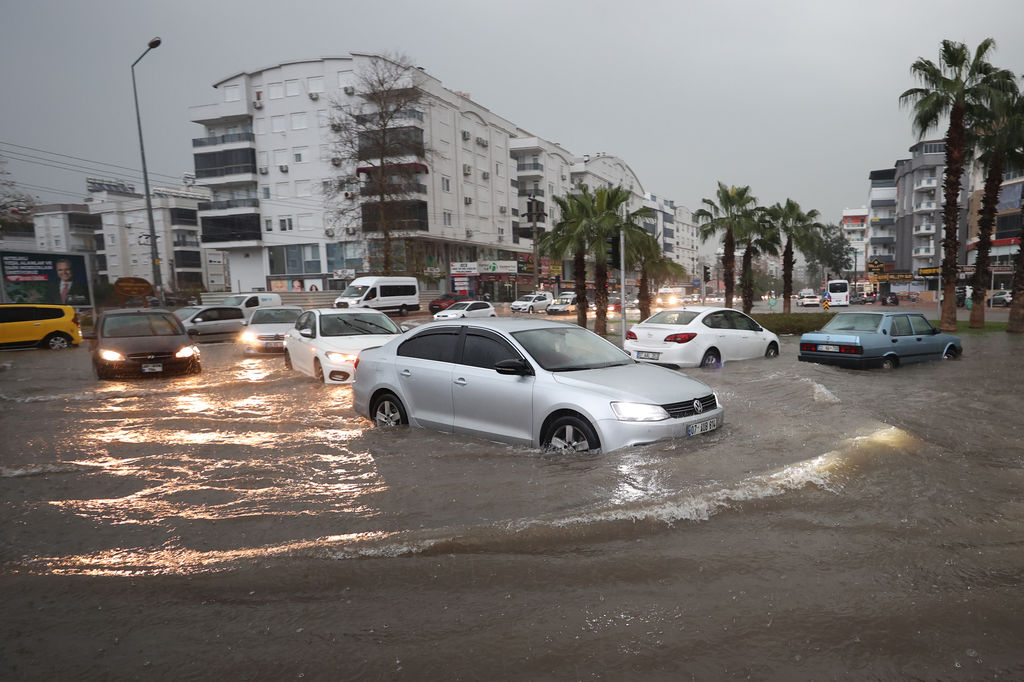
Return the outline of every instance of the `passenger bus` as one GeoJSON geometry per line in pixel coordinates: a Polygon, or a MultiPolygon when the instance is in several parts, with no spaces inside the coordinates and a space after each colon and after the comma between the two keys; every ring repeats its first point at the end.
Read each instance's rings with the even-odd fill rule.
{"type": "Polygon", "coordinates": [[[826,286],[826,290],[831,298],[830,306],[849,306],[850,302],[850,286],[848,280],[829,280],[826,286]]]}

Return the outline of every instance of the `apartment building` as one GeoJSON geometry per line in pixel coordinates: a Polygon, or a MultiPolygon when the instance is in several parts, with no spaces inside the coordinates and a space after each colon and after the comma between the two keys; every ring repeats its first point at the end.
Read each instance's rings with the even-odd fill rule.
{"type": "Polygon", "coordinates": [[[895,179],[896,173],[895,168],[872,170],[869,174],[870,185],[868,206],[867,263],[880,263],[886,271],[894,271],[896,264],[896,237],[895,233],[897,188],[895,179]]]}
{"type": "Polygon", "coordinates": [[[941,246],[944,202],[942,182],[945,162],[945,144],[943,140],[930,140],[920,142],[910,147],[911,158],[896,161],[894,179],[896,183],[898,203],[894,228],[896,268],[900,272],[916,273],[919,268],[937,266],[941,263],[942,253],[941,246]]]}
{"type": "Polygon", "coordinates": [[[844,209],[840,225],[844,236],[850,246],[852,253],[854,278],[858,278],[866,272],[868,238],[867,237],[869,211],[867,207],[852,209],[844,209]]]}
{"type": "MultiPolygon", "coordinates": [[[[1017,254],[1021,246],[1024,223],[1021,211],[1024,188],[1024,170],[1010,168],[1004,172],[996,209],[996,218],[989,257],[991,276],[988,285],[990,289],[1011,289],[1017,254]]],[[[977,168],[972,178],[972,186],[976,188],[971,193],[967,232],[965,241],[967,270],[973,267],[976,261],[978,237],[978,214],[983,193],[984,177],[981,168],[977,168]]]]}

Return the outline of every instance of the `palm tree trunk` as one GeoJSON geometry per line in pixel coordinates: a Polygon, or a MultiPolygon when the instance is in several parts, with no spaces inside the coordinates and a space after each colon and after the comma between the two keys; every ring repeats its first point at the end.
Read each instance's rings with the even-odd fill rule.
{"type": "MultiPolygon", "coordinates": [[[[650,315],[650,302],[651,298],[650,293],[650,280],[647,273],[645,264],[641,264],[641,275],[639,283],[638,301],[638,305],[640,313],[640,320],[646,320],[650,315]]],[[[623,319],[625,319],[624,314],[623,310],[623,319]]]]}
{"type": "Polygon", "coordinates": [[[586,266],[585,253],[582,248],[578,248],[574,256],[574,278],[576,291],[577,309],[577,325],[586,328],[587,322],[588,302],[586,288],[586,266]]]}
{"type": "Polygon", "coordinates": [[[722,259],[723,267],[723,275],[725,287],[725,307],[732,307],[734,290],[735,248],[735,239],[731,228],[726,230],[723,242],[723,255],[722,259]]]}
{"type": "Polygon", "coordinates": [[[950,115],[950,121],[946,137],[946,162],[944,186],[944,195],[945,203],[943,216],[944,226],[942,273],[942,283],[943,295],[940,326],[941,330],[947,332],[955,332],[957,327],[957,315],[955,291],[960,243],[958,236],[959,222],[959,197],[961,180],[964,166],[964,111],[960,105],[953,105],[950,115]]]}
{"type": "MultiPolygon", "coordinates": [[[[1011,287],[1012,293],[1012,301],[1006,331],[1010,333],[1024,333],[1024,233],[1022,233],[1015,261],[1015,269],[1011,287]]],[[[1021,212],[1022,225],[1024,223],[1024,203],[1022,203],[1021,212]]]]}
{"type": "Polygon", "coordinates": [[[794,265],[794,255],[792,241],[792,237],[787,237],[787,239],[783,254],[783,300],[784,306],[783,313],[791,313],[792,276],[794,265]]]}
{"type": "Polygon", "coordinates": [[[742,309],[744,313],[749,315],[752,309],[753,303],[753,284],[752,261],[752,249],[749,243],[747,245],[742,260],[741,283],[742,309]]]}
{"type": "Polygon", "coordinates": [[[607,309],[608,303],[607,280],[607,265],[602,261],[598,261],[595,266],[595,297],[596,313],[594,331],[597,335],[604,336],[607,334],[607,309]]]}
{"type": "Polygon", "coordinates": [[[990,278],[990,263],[991,237],[993,230],[1003,170],[1003,159],[1001,153],[996,152],[991,160],[985,182],[981,208],[979,214],[979,238],[976,248],[975,272],[973,278],[972,307],[969,328],[985,328],[985,304],[988,285],[990,278]]]}

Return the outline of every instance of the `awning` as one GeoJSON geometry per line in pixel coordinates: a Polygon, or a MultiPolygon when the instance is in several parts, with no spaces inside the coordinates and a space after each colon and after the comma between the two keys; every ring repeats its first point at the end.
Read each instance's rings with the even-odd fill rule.
{"type": "MultiPolygon", "coordinates": [[[[407,172],[428,174],[429,170],[425,164],[414,162],[408,162],[410,163],[390,164],[383,166],[385,170],[393,168],[402,170],[407,172]]],[[[378,171],[380,167],[374,166],[357,167],[357,174],[371,174],[378,171]]]]}

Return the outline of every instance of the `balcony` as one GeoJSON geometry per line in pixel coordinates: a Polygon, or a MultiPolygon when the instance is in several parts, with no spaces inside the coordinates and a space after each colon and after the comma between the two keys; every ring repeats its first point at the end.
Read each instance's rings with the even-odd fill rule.
{"type": "Polygon", "coordinates": [[[896,207],[896,199],[875,199],[870,202],[871,208],[888,207],[896,207]]]}
{"type": "Polygon", "coordinates": [[[882,228],[892,226],[896,223],[894,218],[871,218],[871,226],[874,228],[882,228]]]}
{"type": "Polygon", "coordinates": [[[891,245],[895,243],[895,237],[891,236],[874,236],[869,239],[869,244],[873,246],[887,245],[891,245]]]}
{"type": "Polygon", "coordinates": [[[193,147],[199,147],[214,146],[242,142],[255,142],[255,135],[251,132],[236,133],[200,138],[193,138],[192,143],[193,147]]]}
{"type": "Polygon", "coordinates": [[[913,251],[913,258],[930,258],[934,256],[935,250],[933,246],[930,245],[926,246],[915,247],[913,251]]]}
{"type": "Polygon", "coordinates": [[[880,263],[895,263],[895,257],[893,254],[879,253],[872,253],[867,257],[871,260],[876,260],[880,263]]]}
{"type": "Polygon", "coordinates": [[[370,182],[363,185],[360,189],[360,196],[379,197],[382,189],[388,200],[395,200],[409,194],[428,194],[428,189],[425,184],[412,182],[402,183],[388,183],[382,188],[379,183],[370,182]]]}
{"type": "Polygon", "coordinates": [[[241,199],[234,199],[217,201],[203,202],[198,202],[198,210],[203,211],[224,210],[238,208],[259,208],[259,198],[243,198],[241,199]]]}
{"type": "Polygon", "coordinates": [[[914,183],[914,191],[927,191],[936,189],[937,185],[937,177],[928,177],[926,178],[921,178],[914,183]]]}
{"type": "Polygon", "coordinates": [[[921,223],[923,224],[913,226],[913,236],[923,236],[934,235],[936,231],[936,225],[933,223],[921,223]]]}
{"type": "Polygon", "coordinates": [[[918,202],[914,204],[914,212],[917,213],[932,212],[938,209],[938,203],[934,201],[924,201],[922,202],[918,202]]]}
{"type": "Polygon", "coordinates": [[[517,165],[518,176],[528,176],[543,175],[544,168],[542,163],[537,162],[519,162],[517,165]]]}
{"type": "Polygon", "coordinates": [[[519,188],[518,192],[518,196],[523,197],[529,196],[540,197],[544,197],[544,190],[537,188],[519,188]]]}

